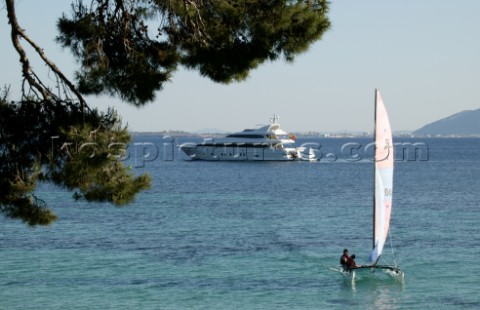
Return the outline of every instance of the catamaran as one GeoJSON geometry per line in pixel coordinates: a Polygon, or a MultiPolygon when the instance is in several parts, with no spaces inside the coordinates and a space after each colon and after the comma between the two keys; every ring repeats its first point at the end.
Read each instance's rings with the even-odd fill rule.
{"type": "Polygon", "coordinates": [[[369,264],[352,268],[349,272],[345,272],[346,275],[350,275],[354,280],[356,272],[365,271],[369,270],[373,272],[378,270],[382,270],[394,277],[403,280],[404,274],[398,267],[395,262],[391,265],[385,265],[379,264],[379,260],[383,252],[386,240],[389,235],[389,230],[392,207],[393,181],[394,159],[394,147],[392,139],[392,132],[387,112],[383,101],[379,91],[375,89],[375,113],[374,140],[375,144],[374,161],[374,187],[373,210],[373,249],[369,258],[369,264]]]}

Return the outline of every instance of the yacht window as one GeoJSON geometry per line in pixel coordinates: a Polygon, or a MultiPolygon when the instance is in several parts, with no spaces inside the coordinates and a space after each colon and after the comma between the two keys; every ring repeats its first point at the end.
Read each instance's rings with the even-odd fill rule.
{"type": "Polygon", "coordinates": [[[257,135],[239,134],[229,134],[231,135],[227,135],[227,137],[232,138],[238,138],[255,139],[261,139],[265,137],[261,135],[257,135]]]}

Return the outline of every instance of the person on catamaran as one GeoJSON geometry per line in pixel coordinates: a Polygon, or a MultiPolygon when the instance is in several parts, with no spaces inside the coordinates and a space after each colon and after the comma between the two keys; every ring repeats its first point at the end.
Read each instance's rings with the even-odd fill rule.
{"type": "Polygon", "coordinates": [[[349,254],[348,253],[348,249],[344,249],[343,252],[343,254],[340,259],[340,264],[342,268],[343,271],[348,271],[348,262],[350,258],[349,254]]]}
{"type": "Polygon", "coordinates": [[[354,254],[350,256],[347,262],[347,267],[350,272],[352,269],[361,267],[361,265],[357,265],[355,261],[355,256],[354,254]]]}

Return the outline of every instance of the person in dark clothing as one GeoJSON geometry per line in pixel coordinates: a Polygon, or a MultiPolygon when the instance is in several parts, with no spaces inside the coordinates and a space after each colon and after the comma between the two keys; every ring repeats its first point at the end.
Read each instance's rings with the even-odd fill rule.
{"type": "Polygon", "coordinates": [[[348,249],[344,249],[343,252],[343,254],[340,259],[340,264],[342,268],[343,271],[348,271],[348,262],[350,258],[348,251],[348,249]]]}
{"type": "Polygon", "coordinates": [[[355,259],[355,255],[354,255],[350,256],[350,257],[347,262],[347,266],[348,270],[349,270],[360,267],[362,266],[356,264],[355,259]]]}

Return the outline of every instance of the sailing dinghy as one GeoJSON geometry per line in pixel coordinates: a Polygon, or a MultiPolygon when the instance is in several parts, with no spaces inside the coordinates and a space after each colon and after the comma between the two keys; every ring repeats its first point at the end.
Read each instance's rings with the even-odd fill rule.
{"type": "Polygon", "coordinates": [[[392,137],[392,133],[387,112],[379,91],[375,89],[375,115],[374,140],[375,144],[374,161],[374,188],[373,211],[373,249],[369,258],[369,264],[354,268],[349,272],[345,272],[345,274],[350,274],[354,280],[355,273],[362,270],[374,272],[378,270],[382,270],[394,277],[403,280],[404,274],[398,267],[394,261],[394,265],[382,265],[378,263],[383,251],[386,240],[389,233],[389,229],[392,205],[394,157],[394,147],[392,137]]]}

